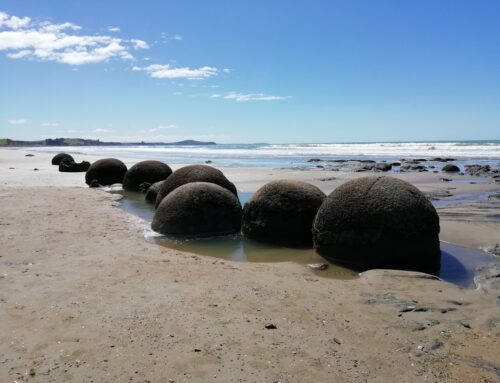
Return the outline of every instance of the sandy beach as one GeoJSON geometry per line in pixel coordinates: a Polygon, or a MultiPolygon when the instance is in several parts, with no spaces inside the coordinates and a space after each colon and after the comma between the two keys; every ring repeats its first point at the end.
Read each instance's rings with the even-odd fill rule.
{"type": "MultiPolygon", "coordinates": [[[[500,268],[492,266],[484,274],[477,289],[463,289],[426,274],[393,270],[370,270],[351,280],[329,279],[297,263],[240,263],[176,251],[147,242],[144,238],[146,222],[121,210],[116,195],[86,187],[83,173],[60,173],[50,163],[51,153],[2,149],[0,153],[0,304],[0,382],[303,382],[500,382],[500,364],[498,359],[500,268]]],[[[492,218],[499,210],[486,198],[438,208],[441,219],[441,240],[473,248],[489,249],[500,243],[500,220],[492,218]]],[[[328,193],[347,180],[368,174],[311,170],[259,168],[221,168],[241,192],[253,192],[272,179],[295,179],[312,183],[328,193]]],[[[499,183],[441,182],[442,174],[428,173],[390,174],[411,182],[428,195],[452,194],[447,200],[466,193],[482,196],[499,193],[499,183]]],[[[77,155],[78,160],[94,161],[96,157],[77,155]]],[[[123,159],[128,167],[138,159],[123,159]]],[[[466,175],[449,177],[468,181],[466,175]]]]}

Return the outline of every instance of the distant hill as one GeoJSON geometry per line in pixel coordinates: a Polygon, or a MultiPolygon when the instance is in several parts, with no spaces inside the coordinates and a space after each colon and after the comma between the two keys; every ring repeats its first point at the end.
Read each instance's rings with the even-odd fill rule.
{"type": "Polygon", "coordinates": [[[147,146],[164,145],[178,146],[183,145],[187,146],[206,145],[216,145],[216,142],[208,142],[193,140],[186,140],[175,142],[158,142],[150,143],[142,141],[140,142],[129,142],[125,143],[119,142],[108,142],[97,140],[77,138],[57,138],[53,139],[47,138],[49,139],[34,141],[28,141],[5,139],[0,139],[0,147],[24,147],[47,146],[147,146]]]}

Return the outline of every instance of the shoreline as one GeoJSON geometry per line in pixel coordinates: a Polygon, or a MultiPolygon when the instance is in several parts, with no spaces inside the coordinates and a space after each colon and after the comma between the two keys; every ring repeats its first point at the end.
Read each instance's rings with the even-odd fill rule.
{"type": "MultiPolygon", "coordinates": [[[[239,263],[190,254],[157,246],[144,240],[139,219],[118,209],[116,198],[101,190],[88,189],[83,180],[83,173],[60,173],[50,163],[51,154],[23,157],[29,150],[10,153],[0,150],[1,181],[0,190],[2,255],[0,259],[0,297],[3,308],[0,318],[4,331],[0,335],[0,380],[67,381],[213,381],[279,381],[284,382],[317,381],[390,381],[397,375],[400,382],[442,381],[459,382],[496,381],[499,377],[495,342],[500,326],[496,301],[500,289],[495,278],[485,279],[478,290],[466,290],[419,273],[383,270],[366,271],[356,280],[325,279],[291,262],[277,264],[239,263]],[[265,329],[270,322],[276,326],[275,330],[265,329]]],[[[466,211],[456,212],[454,205],[443,208],[442,235],[480,247],[500,242],[497,222],[478,219],[476,206],[469,204],[466,211]]],[[[336,180],[320,181],[326,172],[272,169],[223,168],[224,172],[240,191],[255,191],[261,184],[278,177],[304,180],[318,185],[328,193],[345,180],[366,174],[335,173],[336,180]]],[[[436,174],[407,173],[400,175],[427,193],[441,192],[455,186],[454,194],[498,192],[499,184],[456,184],[439,182],[436,174]]],[[[78,161],[92,159],[88,156],[76,156],[78,161]]],[[[126,158],[127,165],[136,161],[126,158]]]]}

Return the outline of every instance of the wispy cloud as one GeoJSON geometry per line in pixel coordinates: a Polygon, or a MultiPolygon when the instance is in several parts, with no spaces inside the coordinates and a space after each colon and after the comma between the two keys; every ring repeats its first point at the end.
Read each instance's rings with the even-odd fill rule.
{"type": "Polygon", "coordinates": [[[68,22],[56,24],[47,21],[37,22],[27,17],[19,18],[0,11],[0,50],[7,51],[7,57],[14,59],[20,59],[24,58],[43,61],[52,61],[72,65],[79,65],[104,62],[114,58],[131,61],[134,57],[129,50],[146,49],[150,47],[144,41],[135,39],[127,40],[104,35],[86,35],[77,33],[83,28],[68,22]]]}
{"type": "Polygon", "coordinates": [[[148,72],[150,76],[154,78],[165,79],[175,79],[184,78],[190,80],[199,80],[209,78],[217,75],[218,73],[217,68],[206,66],[198,68],[192,69],[188,67],[184,67],[178,68],[167,65],[153,64],[145,67],[139,67],[137,66],[133,67],[133,71],[143,71],[148,72]]]}
{"type": "Polygon", "coordinates": [[[182,41],[183,39],[183,37],[177,34],[171,35],[165,32],[162,32],[160,36],[160,42],[165,44],[171,41],[182,41]]]}
{"type": "Polygon", "coordinates": [[[145,49],[149,49],[149,46],[145,41],[137,39],[131,39],[130,41],[132,44],[134,49],[136,50],[145,49]]]}
{"type": "Polygon", "coordinates": [[[261,93],[252,93],[246,94],[235,92],[231,92],[224,94],[212,94],[210,98],[218,98],[237,101],[237,102],[258,101],[274,101],[290,99],[292,96],[280,96],[268,95],[261,93]]]}
{"type": "Polygon", "coordinates": [[[12,119],[8,120],[8,123],[12,125],[22,125],[27,123],[27,120],[25,119],[12,119]]]}
{"type": "Polygon", "coordinates": [[[177,126],[173,124],[168,124],[170,125],[161,125],[155,128],[152,128],[147,131],[150,132],[155,132],[161,130],[170,130],[179,128],[177,126]]]}
{"type": "Polygon", "coordinates": [[[95,129],[91,132],[96,133],[103,133],[110,132],[110,130],[99,128],[97,129],[95,129]]]}
{"type": "Polygon", "coordinates": [[[120,32],[120,28],[119,27],[115,27],[112,26],[108,27],[108,31],[111,32],[120,32]]]}
{"type": "Polygon", "coordinates": [[[46,127],[55,127],[59,126],[59,123],[55,122],[44,122],[39,126],[46,127]]]}

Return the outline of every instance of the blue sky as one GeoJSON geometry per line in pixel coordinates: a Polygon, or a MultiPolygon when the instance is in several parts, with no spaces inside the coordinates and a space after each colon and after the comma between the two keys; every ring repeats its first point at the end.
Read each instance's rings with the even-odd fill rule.
{"type": "Polygon", "coordinates": [[[0,136],[21,139],[36,139],[48,137],[78,137],[128,141],[171,141],[188,138],[226,142],[317,142],[500,139],[500,1],[425,0],[421,1],[281,1],[275,0],[229,1],[85,1],[13,0],[0,3],[0,136]]]}

